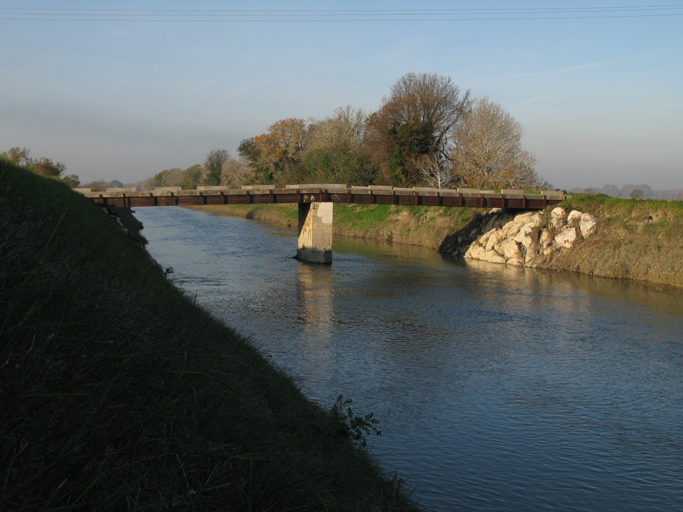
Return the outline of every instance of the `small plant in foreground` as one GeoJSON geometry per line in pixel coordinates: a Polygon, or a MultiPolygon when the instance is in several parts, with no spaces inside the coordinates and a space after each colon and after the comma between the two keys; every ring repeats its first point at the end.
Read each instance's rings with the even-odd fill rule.
{"type": "Polygon", "coordinates": [[[375,427],[380,421],[373,418],[374,414],[372,412],[364,416],[355,416],[351,407],[352,399],[344,399],[341,393],[337,398],[331,410],[332,415],[338,420],[344,431],[351,439],[358,442],[363,447],[367,445],[365,434],[373,433],[380,436],[382,432],[375,427]]]}

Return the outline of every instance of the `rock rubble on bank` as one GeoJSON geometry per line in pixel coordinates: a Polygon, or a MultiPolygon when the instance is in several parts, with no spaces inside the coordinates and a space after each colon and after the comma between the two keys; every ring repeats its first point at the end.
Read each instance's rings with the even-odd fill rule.
{"type": "Polygon", "coordinates": [[[568,213],[560,206],[549,212],[527,212],[515,214],[502,209],[494,209],[485,215],[477,216],[463,229],[447,238],[439,251],[455,257],[461,257],[513,266],[538,267],[552,259],[554,255],[564,252],[580,241],[592,236],[597,228],[597,220],[593,215],[574,210],[568,213]]]}

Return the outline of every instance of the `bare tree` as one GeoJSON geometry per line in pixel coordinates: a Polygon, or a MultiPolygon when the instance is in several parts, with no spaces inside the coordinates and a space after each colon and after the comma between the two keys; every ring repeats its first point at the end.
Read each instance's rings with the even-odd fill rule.
{"type": "Polygon", "coordinates": [[[230,158],[222,164],[221,173],[220,184],[232,187],[233,188],[239,188],[245,180],[248,169],[247,163],[242,158],[238,159],[230,158]]]}
{"type": "Polygon", "coordinates": [[[454,182],[456,177],[452,170],[452,166],[445,165],[442,159],[437,155],[423,155],[416,163],[417,167],[421,172],[422,178],[430,185],[436,188],[447,188],[454,182]]]}
{"type": "Polygon", "coordinates": [[[534,167],[537,161],[533,154],[522,149],[521,142],[523,127],[509,113],[498,104],[485,97],[474,100],[472,109],[465,117],[456,132],[456,146],[452,154],[454,171],[461,182],[468,186],[484,188],[523,188],[548,187],[549,185],[536,174],[534,167]]]}
{"type": "Polygon", "coordinates": [[[335,109],[334,116],[310,124],[310,134],[306,158],[307,169],[311,178],[320,181],[328,181],[348,183],[356,183],[363,180],[369,163],[370,157],[364,145],[364,139],[367,115],[362,109],[355,109],[348,106],[335,109]]]}

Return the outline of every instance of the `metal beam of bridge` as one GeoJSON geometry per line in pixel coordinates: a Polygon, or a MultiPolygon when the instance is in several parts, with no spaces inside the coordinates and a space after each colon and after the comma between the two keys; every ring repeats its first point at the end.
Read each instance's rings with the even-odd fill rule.
{"type": "Polygon", "coordinates": [[[289,185],[284,189],[271,186],[247,186],[240,189],[232,189],[225,187],[200,187],[196,190],[183,190],[179,187],[168,187],[158,188],[153,191],[136,191],[132,189],[112,189],[105,192],[91,192],[85,188],[78,191],[103,206],[126,207],[216,205],[276,204],[298,203],[298,241],[297,258],[310,263],[332,263],[332,228],[334,203],[393,205],[530,209],[543,209],[566,199],[563,193],[546,191],[539,194],[525,194],[520,190],[502,190],[499,194],[493,191],[469,189],[397,188],[383,186],[349,187],[345,185],[315,184],[289,185]]]}
{"type": "Polygon", "coordinates": [[[489,190],[463,189],[403,188],[378,186],[360,187],[346,187],[346,185],[324,185],[289,185],[285,188],[276,188],[272,186],[250,186],[239,189],[231,189],[227,187],[200,187],[196,190],[182,190],[178,187],[165,187],[153,191],[111,190],[104,192],[81,191],[85,196],[104,206],[125,206],[129,207],[162,206],[221,205],[309,203],[327,202],[338,203],[422,206],[467,207],[524,209],[530,210],[539,209],[562,202],[565,198],[562,192],[544,191],[539,194],[526,194],[519,190],[503,190],[499,193],[489,190]]]}

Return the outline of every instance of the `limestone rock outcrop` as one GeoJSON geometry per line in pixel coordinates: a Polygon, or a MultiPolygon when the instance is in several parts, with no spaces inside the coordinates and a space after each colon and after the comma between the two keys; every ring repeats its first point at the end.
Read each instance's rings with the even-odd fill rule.
{"type": "Polygon", "coordinates": [[[527,212],[516,214],[500,209],[494,209],[485,215],[481,215],[459,232],[447,238],[440,250],[454,257],[461,257],[513,266],[537,267],[541,262],[571,248],[574,244],[593,235],[598,227],[598,221],[593,215],[573,210],[568,213],[560,206],[548,212],[527,212]]]}

